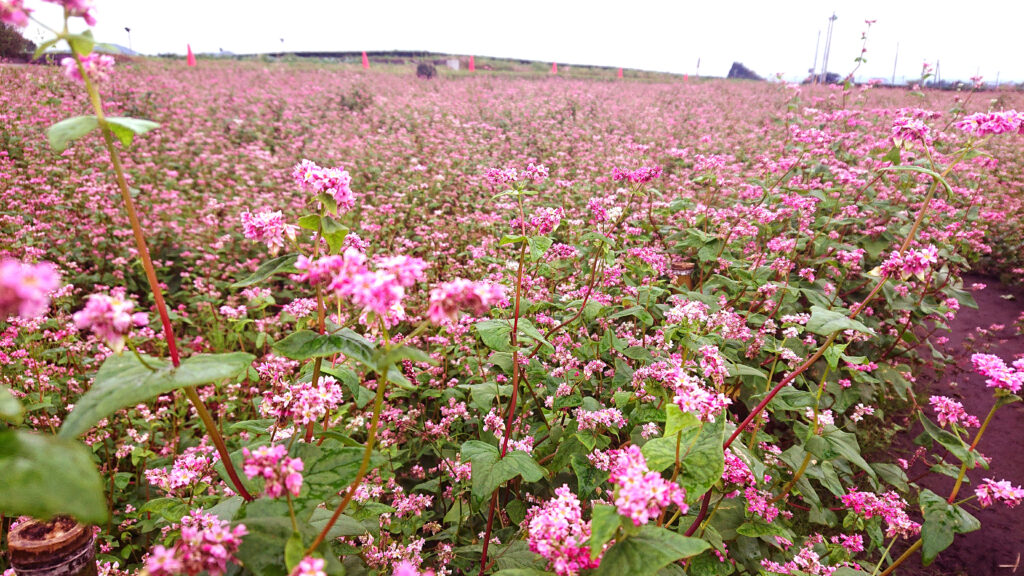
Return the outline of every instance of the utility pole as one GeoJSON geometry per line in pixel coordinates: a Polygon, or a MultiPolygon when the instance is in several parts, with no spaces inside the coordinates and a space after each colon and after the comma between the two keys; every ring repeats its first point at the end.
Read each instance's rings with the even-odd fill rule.
{"type": "Polygon", "coordinates": [[[701,62],[701,58],[699,56],[698,58],[696,68],[695,78],[699,78],[699,71],[701,62]]]}
{"type": "Polygon", "coordinates": [[[940,62],[940,61],[936,59],[935,75],[935,79],[933,85],[941,86],[940,62]]]}
{"type": "Polygon", "coordinates": [[[810,71],[811,75],[812,83],[817,83],[817,64],[820,45],[821,35],[821,30],[819,30],[817,35],[816,46],[813,64],[812,68],[810,71]]]}
{"type": "Polygon", "coordinates": [[[128,36],[129,51],[133,51],[131,37],[131,33],[130,35],[131,29],[128,27],[124,28],[128,36]]]}
{"type": "Polygon", "coordinates": [[[895,82],[897,66],[899,51],[899,42],[897,42],[892,75],[891,85],[895,87],[895,82]]]}
{"type": "Polygon", "coordinates": [[[833,15],[829,18],[829,22],[826,35],[825,47],[823,57],[823,63],[821,76],[823,85],[828,82],[828,63],[830,55],[831,42],[833,31],[834,23],[837,17],[834,11],[833,15]]]}

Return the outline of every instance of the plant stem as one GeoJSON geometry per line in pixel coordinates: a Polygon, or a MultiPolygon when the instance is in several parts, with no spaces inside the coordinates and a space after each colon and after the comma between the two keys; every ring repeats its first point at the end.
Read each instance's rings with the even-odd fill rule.
{"type": "Polygon", "coordinates": [[[897,540],[898,536],[894,536],[891,540],[889,544],[884,551],[878,563],[872,572],[871,576],[875,576],[888,555],[890,550],[897,540]]]}
{"type": "MultiPolygon", "coordinates": [[[[97,89],[90,79],[81,61],[81,57],[75,52],[74,57],[92,103],[108,154],[115,173],[117,183],[131,226],[137,249],[160,317],[172,364],[176,368],[181,365],[175,338],[160,285],[156,275],[142,228],[127,183],[119,154],[114,144],[114,136],[104,116],[101,98],[97,89]]],[[[213,420],[194,387],[185,387],[186,394],[197,410],[211,440],[214,444],[236,491],[247,501],[254,499],[241,483],[222,437],[213,420]]]]}
{"type": "Polygon", "coordinates": [[[890,565],[887,569],[882,572],[879,576],[888,576],[903,562],[912,554],[917,550],[922,547],[923,541],[919,539],[890,565]]]}
{"type": "MultiPolygon", "coordinates": [[[[973,452],[994,415],[998,407],[998,404],[993,404],[976,436],[975,437],[970,447],[969,452],[973,452]]],[[[965,476],[968,464],[967,462],[963,462],[954,486],[947,500],[948,503],[952,504],[956,497],[962,485],[963,480],[965,476]]]]}

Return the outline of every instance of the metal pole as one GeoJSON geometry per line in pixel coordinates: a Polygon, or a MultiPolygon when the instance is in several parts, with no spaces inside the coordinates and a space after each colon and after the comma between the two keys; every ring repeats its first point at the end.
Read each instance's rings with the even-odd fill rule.
{"type": "Polygon", "coordinates": [[[821,30],[819,30],[817,36],[815,53],[814,58],[814,62],[812,67],[811,72],[812,83],[817,83],[817,64],[820,45],[821,35],[821,30]]]}
{"type": "Polygon", "coordinates": [[[899,51],[899,42],[897,42],[896,49],[896,53],[894,59],[893,71],[892,76],[891,84],[895,87],[895,82],[897,66],[899,51]]]}
{"type": "Polygon", "coordinates": [[[822,83],[826,85],[828,78],[828,63],[830,55],[830,49],[834,23],[837,17],[833,11],[833,15],[829,19],[829,25],[828,25],[823,59],[822,78],[822,83]]]}

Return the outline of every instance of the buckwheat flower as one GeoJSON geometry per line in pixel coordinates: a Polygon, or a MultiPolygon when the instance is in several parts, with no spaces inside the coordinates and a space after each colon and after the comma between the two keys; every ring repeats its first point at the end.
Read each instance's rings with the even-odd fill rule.
{"type": "Polygon", "coordinates": [[[85,308],[73,315],[75,326],[80,330],[90,329],[95,335],[105,341],[108,346],[117,353],[123,350],[125,338],[131,331],[133,327],[145,326],[148,322],[148,317],[144,312],[132,313],[135,304],[116,292],[112,295],[102,294],[89,295],[85,308]]]}
{"type": "Polygon", "coordinates": [[[43,0],[46,2],[61,5],[67,11],[69,16],[74,17],[82,17],[89,26],[96,26],[96,21],[92,13],[93,9],[93,0],[43,0]]]}
{"type": "Polygon", "coordinates": [[[194,576],[206,571],[210,576],[222,576],[227,570],[227,562],[235,560],[234,555],[247,531],[244,525],[240,524],[232,528],[229,522],[221,520],[216,516],[197,509],[182,518],[180,526],[181,537],[171,550],[161,546],[155,547],[146,562],[146,570],[152,576],[174,576],[182,574],[194,576]]]}
{"type": "Polygon", "coordinates": [[[310,557],[305,557],[300,562],[297,569],[298,571],[298,576],[326,576],[325,568],[325,559],[310,557]]]}
{"type": "Polygon", "coordinates": [[[967,427],[979,427],[980,425],[978,418],[967,413],[961,403],[950,398],[943,396],[934,395],[930,397],[929,402],[936,412],[938,423],[943,427],[949,424],[961,425],[967,427]]]}
{"type": "Polygon", "coordinates": [[[410,287],[425,279],[425,271],[430,264],[419,258],[400,255],[396,256],[384,257],[376,259],[374,263],[377,268],[389,271],[403,287],[410,287]]]}
{"type": "Polygon", "coordinates": [[[1009,111],[986,113],[977,113],[968,115],[953,125],[959,129],[974,136],[979,137],[1009,133],[1015,133],[1024,134],[1024,112],[1018,112],[1014,110],[1009,111]]]}
{"type": "Polygon", "coordinates": [[[29,22],[29,14],[33,11],[23,6],[23,0],[0,0],[0,22],[23,28],[27,26],[29,22]]]}
{"type": "Polygon", "coordinates": [[[654,166],[644,166],[632,171],[627,171],[614,167],[612,171],[612,176],[613,180],[626,180],[635,184],[645,184],[659,177],[662,174],[663,168],[654,166]]]}
{"type": "Polygon", "coordinates": [[[555,497],[538,507],[532,508],[527,515],[527,540],[530,550],[544,557],[548,562],[548,566],[560,576],[575,576],[582,570],[598,567],[600,559],[591,560],[589,547],[585,545],[591,534],[590,522],[583,522],[580,501],[566,484],[555,490],[555,497]]]}
{"type": "Polygon", "coordinates": [[[862,403],[858,403],[855,407],[853,412],[849,418],[854,422],[858,422],[862,421],[865,416],[874,414],[874,408],[870,406],[865,405],[862,403]]]}
{"type": "Polygon", "coordinates": [[[64,75],[68,78],[80,82],[84,82],[81,72],[84,69],[89,78],[94,81],[102,81],[107,79],[115,64],[114,58],[109,55],[94,52],[80,57],[81,63],[81,70],[73,57],[66,57],[61,60],[64,75]]]}
{"type": "Polygon", "coordinates": [[[243,470],[248,478],[254,478],[258,477],[264,479],[264,495],[273,498],[281,497],[286,491],[295,496],[299,495],[303,480],[301,472],[304,467],[302,460],[298,458],[288,458],[287,453],[287,448],[281,444],[272,446],[261,446],[250,452],[248,448],[243,448],[244,461],[243,470]]]}
{"type": "Polygon", "coordinates": [[[12,315],[26,319],[30,319],[43,315],[50,305],[50,294],[59,287],[60,277],[55,266],[47,261],[36,264],[25,263],[12,259],[1,259],[0,264],[0,321],[12,315]]]}
{"type": "Polygon", "coordinates": [[[518,174],[516,168],[497,169],[499,168],[490,168],[485,172],[484,176],[492,186],[499,187],[508,185],[518,180],[518,174]]]}
{"type": "Polygon", "coordinates": [[[996,481],[987,478],[974,490],[977,496],[980,504],[984,507],[992,505],[995,501],[1001,501],[1010,508],[1014,508],[1024,500],[1024,490],[1019,486],[1014,488],[1009,481],[1005,480],[996,481]]]}
{"type": "Polygon", "coordinates": [[[1024,374],[1007,366],[1004,361],[997,356],[989,354],[972,354],[971,362],[978,373],[988,378],[986,382],[987,386],[1008,391],[1015,394],[1021,390],[1024,374]]]}
{"type": "Polygon", "coordinates": [[[896,492],[887,492],[880,497],[872,492],[860,492],[852,491],[840,498],[844,505],[867,519],[877,516],[882,517],[886,523],[886,535],[891,538],[897,535],[908,538],[920,532],[920,524],[913,522],[905,512],[907,504],[896,492]]]}
{"type": "Polygon", "coordinates": [[[543,165],[537,165],[530,163],[524,172],[525,173],[525,177],[531,180],[535,183],[539,183],[545,180],[549,177],[549,170],[543,165]]]}
{"type": "Polygon", "coordinates": [[[294,241],[296,237],[297,226],[286,223],[281,211],[274,211],[267,210],[254,214],[246,210],[241,215],[244,236],[248,239],[263,242],[270,250],[271,254],[276,255],[285,245],[285,239],[294,241]]]}
{"type": "Polygon", "coordinates": [[[437,325],[447,320],[453,321],[457,319],[459,311],[465,310],[474,315],[481,316],[487,313],[492,306],[499,304],[505,300],[505,291],[504,286],[487,282],[479,282],[459,278],[440,284],[431,290],[428,311],[429,320],[437,325]]]}
{"type": "Polygon", "coordinates": [[[391,576],[434,576],[434,571],[430,569],[425,570],[421,572],[417,566],[417,564],[407,559],[403,559],[396,563],[391,576]]]}
{"type": "Polygon", "coordinates": [[[905,275],[913,275],[922,274],[930,268],[931,264],[937,263],[938,249],[933,245],[928,245],[927,247],[906,252],[903,259],[903,271],[905,275]]]}
{"type": "Polygon", "coordinates": [[[576,419],[580,430],[596,430],[599,426],[620,428],[626,425],[626,420],[618,409],[611,408],[594,411],[585,410],[581,408],[577,408],[574,413],[576,419]]]}
{"type": "Polygon", "coordinates": [[[609,481],[616,485],[614,502],[619,513],[629,517],[637,527],[646,524],[652,519],[656,517],[671,504],[677,505],[683,515],[688,509],[685,500],[685,491],[678,484],[666,480],[658,473],[649,470],[639,446],[631,445],[617,453],[610,472],[609,481]]]}
{"type": "Polygon", "coordinates": [[[347,211],[353,209],[355,202],[355,197],[351,187],[351,175],[341,167],[329,168],[324,168],[306,159],[304,159],[294,167],[292,175],[295,182],[305,191],[315,194],[328,194],[335,202],[339,210],[347,211]]]}
{"type": "MultiPolygon", "coordinates": [[[[332,255],[320,257],[316,260],[311,260],[303,254],[297,257],[295,268],[303,272],[291,276],[292,279],[301,282],[308,282],[311,286],[324,285],[328,283],[345,268],[357,265],[361,268],[362,262],[366,260],[364,256],[358,263],[354,264],[355,257],[347,259],[341,255],[332,255]]],[[[361,255],[360,251],[353,251],[353,255],[361,255]]]]}
{"type": "Polygon", "coordinates": [[[927,144],[931,142],[930,128],[919,118],[905,117],[900,117],[895,120],[892,127],[892,139],[897,146],[901,145],[906,141],[917,141],[927,144]]]}

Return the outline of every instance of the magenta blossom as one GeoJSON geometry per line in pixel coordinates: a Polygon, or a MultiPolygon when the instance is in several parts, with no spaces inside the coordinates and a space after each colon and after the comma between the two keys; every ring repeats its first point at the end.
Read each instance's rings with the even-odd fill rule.
{"type": "Polygon", "coordinates": [[[29,319],[43,315],[49,306],[51,293],[59,287],[60,277],[55,266],[48,262],[30,264],[11,259],[1,259],[0,264],[0,321],[11,315],[29,319]]]}
{"type": "Polygon", "coordinates": [[[68,78],[82,83],[84,80],[81,73],[83,68],[88,77],[94,81],[101,81],[107,79],[115,64],[115,60],[111,55],[92,53],[79,57],[81,61],[81,70],[77,61],[71,57],[66,57],[61,60],[64,75],[68,78]]]}
{"type": "Polygon", "coordinates": [[[95,335],[103,340],[113,350],[119,353],[124,347],[125,338],[131,331],[133,327],[145,326],[148,322],[148,317],[144,312],[132,313],[135,305],[132,301],[125,299],[122,293],[115,291],[112,295],[102,294],[94,294],[89,296],[84,309],[72,315],[76,327],[81,330],[90,329],[95,335]]]}
{"type": "Polygon", "coordinates": [[[971,361],[976,371],[980,374],[987,377],[986,383],[988,387],[1004,390],[1014,394],[1019,392],[1024,382],[1024,374],[1020,370],[1022,366],[1018,365],[1019,361],[1014,363],[1012,368],[1006,365],[1004,361],[997,356],[989,354],[972,354],[971,361]]]}
{"type": "Polygon", "coordinates": [[[456,320],[459,310],[467,310],[472,314],[479,316],[487,313],[491,306],[498,304],[505,299],[504,286],[487,282],[476,282],[460,278],[440,284],[431,290],[428,317],[434,324],[440,324],[446,320],[456,320]]]}
{"type": "Polygon", "coordinates": [[[84,19],[87,25],[92,26],[96,26],[96,21],[92,12],[94,9],[93,0],[43,0],[47,2],[60,5],[65,9],[69,17],[80,17],[84,19]]]}
{"type": "Polygon", "coordinates": [[[1024,112],[1010,111],[986,113],[977,113],[969,115],[954,124],[959,129],[969,134],[979,137],[1009,133],[1015,133],[1024,134],[1024,112]]]}
{"type": "Polygon", "coordinates": [[[590,548],[585,545],[591,534],[590,522],[583,521],[580,502],[566,484],[555,490],[556,496],[539,507],[531,509],[527,515],[527,539],[530,550],[544,557],[553,571],[560,576],[575,576],[582,570],[598,567],[600,559],[590,559],[590,548]]]}
{"type": "Polygon", "coordinates": [[[303,480],[301,472],[305,466],[300,458],[288,458],[287,453],[287,448],[281,444],[273,446],[261,446],[252,451],[247,448],[243,448],[244,461],[243,470],[248,478],[260,477],[264,479],[264,494],[269,497],[274,498],[282,496],[286,491],[294,496],[299,496],[303,480]]]}
{"type": "Polygon", "coordinates": [[[315,194],[326,194],[334,200],[339,210],[344,211],[351,210],[355,204],[355,197],[351,187],[351,175],[341,167],[329,168],[321,167],[309,160],[304,159],[294,167],[292,175],[295,181],[303,190],[315,194]]]}
{"type": "Polygon", "coordinates": [[[146,561],[146,570],[152,576],[174,576],[182,574],[195,576],[205,571],[211,576],[222,576],[227,570],[227,562],[235,560],[234,555],[240,546],[242,537],[248,534],[245,526],[240,524],[231,529],[229,522],[223,521],[216,516],[197,509],[181,519],[181,539],[170,549],[158,545],[154,548],[146,561]]]}
{"type": "Polygon", "coordinates": [[[611,467],[609,481],[616,485],[615,504],[619,513],[630,518],[637,527],[646,524],[652,519],[656,517],[671,504],[676,504],[684,515],[688,509],[685,500],[685,490],[675,483],[664,479],[661,474],[649,470],[640,448],[634,444],[616,453],[614,462],[611,467]]]}
{"type": "Polygon", "coordinates": [[[0,22],[22,28],[28,25],[29,21],[29,14],[33,11],[23,6],[23,0],[0,0],[0,22]]]}
{"type": "Polygon", "coordinates": [[[326,576],[325,567],[325,559],[310,557],[305,557],[299,564],[297,568],[298,573],[297,576],[326,576]]]}
{"type": "Polygon", "coordinates": [[[286,223],[281,211],[273,211],[266,210],[254,214],[248,211],[242,212],[241,217],[244,236],[250,240],[262,242],[269,248],[272,254],[276,255],[285,245],[285,240],[294,241],[296,237],[297,227],[286,223]]]}
{"type": "Polygon", "coordinates": [[[1014,487],[1009,481],[1005,480],[996,481],[986,478],[983,483],[976,488],[975,492],[981,505],[985,507],[992,505],[996,501],[1001,501],[1006,504],[1008,508],[1013,508],[1020,504],[1024,498],[1024,490],[1020,486],[1014,487]]]}

